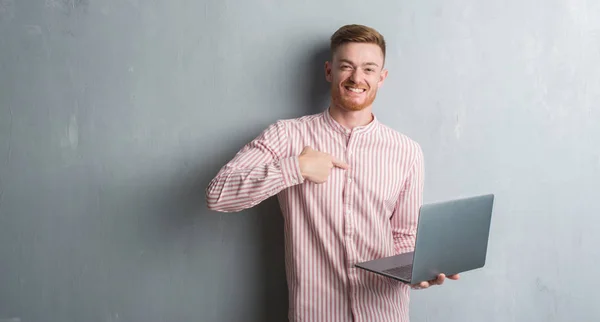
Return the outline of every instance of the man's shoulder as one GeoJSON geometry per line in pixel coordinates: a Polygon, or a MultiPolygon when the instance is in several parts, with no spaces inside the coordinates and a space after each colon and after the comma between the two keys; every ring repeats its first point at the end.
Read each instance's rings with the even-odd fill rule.
{"type": "Polygon", "coordinates": [[[392,142],[399,148],[406,149],[413,149],[419,152],[421,151],[421,145],[414,139],[408,135],[386,124],[379,123],[380,130],[384,137],[388,138],[392,142]]]}
{"type": "Polygon", "coordinates": [[[270,126],[282,129],[288,131],[298,130],[303,131],[309,128],[313,128],[320,126],[322,123],[322,113],[315,114],[309,114],[295,117],[285,118],[281,118],[274,122],[270,126]]]}
{"type": "Polygon", "coordinates": [[[296,117],[286,118],[280,118],[268,124],[263,131],[262,136],[269,136],[273,135],[284,136],[293,136],[299,133],[304,133],[316,130],[321,124],[322,114],[310,114],[296,117]]]}
{"type": "Polygon", "coordinates": [[[277,121],[277,123],[287,126],[302,125],[317,122],[322,118],[322,113],[318,113],[314,114],[309,114],[296,117],[286,118],[282,118],[277,121]]]}

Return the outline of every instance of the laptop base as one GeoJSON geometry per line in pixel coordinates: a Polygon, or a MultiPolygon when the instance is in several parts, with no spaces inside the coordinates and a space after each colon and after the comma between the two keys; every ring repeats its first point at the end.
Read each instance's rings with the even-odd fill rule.
{"type": "Polygon", "coordinates": [[[386,276],[405,283],[411,283],[413,253],[413,251],[397,255],[364,262],[356,264],[355,266],[362,269],[375,273],[386,276]]]}

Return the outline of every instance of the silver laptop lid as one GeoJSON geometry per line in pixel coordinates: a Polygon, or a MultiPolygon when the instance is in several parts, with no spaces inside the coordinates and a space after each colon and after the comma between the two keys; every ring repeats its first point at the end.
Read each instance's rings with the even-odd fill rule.
{"type": "Polygon", "coordinates": [[[494,194],[487,194],[478,196],[421,205],[413,263],[413,270],[412,281],[421,281],[428,280],[440,273],[450,275],[479,268],[485,265],[494,198],[494,194]]]}

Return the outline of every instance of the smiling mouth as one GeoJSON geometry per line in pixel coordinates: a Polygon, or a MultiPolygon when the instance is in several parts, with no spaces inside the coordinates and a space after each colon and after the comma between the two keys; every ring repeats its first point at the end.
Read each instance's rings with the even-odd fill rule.
{"type": "Polygon", "coordinates": [[[351,87],[349,86],[345,86],[346,89],[352,92],[357,93],[362,93],[366,91],[366,89],[362,88],[351,87]]]}

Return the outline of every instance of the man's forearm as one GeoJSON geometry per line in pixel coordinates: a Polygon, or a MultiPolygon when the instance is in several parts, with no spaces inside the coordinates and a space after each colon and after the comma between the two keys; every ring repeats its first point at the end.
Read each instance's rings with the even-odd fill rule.
{"type": "Polygon", "coordinates": [[[298,164],[297,157],[292,157],[284,159],[246,169],[238,169],[226,166],[209,184],[206,190],[206,201],[209,209],[224,212],[236,212],[253,207],[268,198],[278,193],[285,188],[298,184],[301,180],[298,164]]]}

